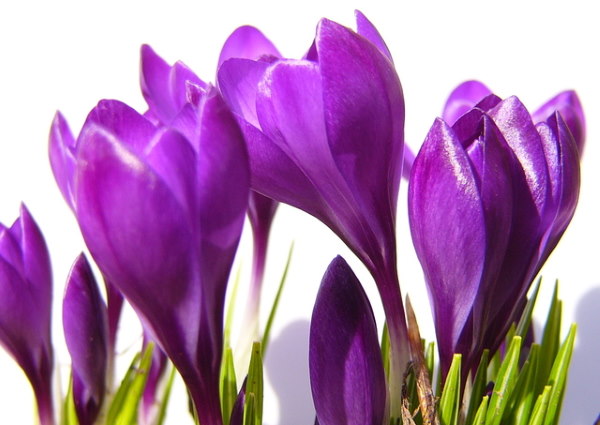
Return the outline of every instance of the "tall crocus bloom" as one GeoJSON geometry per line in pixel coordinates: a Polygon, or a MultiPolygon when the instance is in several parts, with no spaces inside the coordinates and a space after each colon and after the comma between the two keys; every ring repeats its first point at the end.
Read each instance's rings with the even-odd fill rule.
{"type": "Polygon", "coordinates": [[[76,260],[68,276],[63,303],[63,323],[65,338],[71,358],[73,399],[78,420],[81,425],[93,425],[98,417],[103,404],[106,389],[109,351],[108,338],[108,316],[106,306],[102,298],[91,268],[83,253],[76,260]]]}
{"type": "MultiPolygon", "coordinates": [[[[369,269],[378,285],[392,338],[393,374],[392,385],[400,385],[408,354],[406,344],[406,327],[396,268],[395,217],[398,190],[402,167],[404,116],[404,104],[401,86],[388,52],[376,29],[359,13],[357,17],[359,34],[325,18],[319,23],[314,43],[304,60],[259,61],[232,59],[224,62],[219,71],[219,86],[227,102],[238,117],[248,145],[253,189],[269,197],[302,209],[325,223],[347,244],[369,269]]],[[[399,407],[392,405],[393,414],[399,415],[399,407]]],[[[393,394],[400,395],[398,387],[392,389],[393,394]]]]}
{"type": "Polygon", "coordinates": [[[534,124],[530,114],[517,98],[500,99],[490,94],[464,114],[452,125],[441,119],[436,120],[415,160],[409,186],[409,216],[414,244],[424,270],[434,312],[442,368],[446,372],[454,352],[462,353],[466,372],[475,365],[483,348],[496,350],[509,327],[524,307],[526,292],[548,255],[556,245],[574,213],[579,191],[579,156],[572,134],[558,112],[543,122],[534,124]]]}
{"type": "Polygon", "coordinates": [[[332,261],[323,278],[316,300],[311,320],[309,358],[311,385],[318,423],[322,425],[384,425],[386,397],[385,377],[375,321],[368,299],[360,283],[348,265],[340,256],[332,261]]]}
{"type": "Polygon", "coordinates": [[[0,343],[23,369],[32,386],[37,403],[41,425],[54,425],[52,393],[53,354],[50,329],[52,296],[52,275],[49,254],[42,234],[26,207],[22,204],[19,218],[9,228],[0,224],[0,343]]]}
{"type": "MultiPolygon", "coordinates": [[[[573,136],[579,152],[580,156],[583,152],[585,141],[585,117],[581,103],[575,91],[571,90],[567,90],[556,95],[545,103],[531,114],[534,123],[546,122],[558,110],[573,136]]],[[[442,118],[448,123],[452,125],[464,114],[486,97],[492,94],[491,90],[481,82],[472,79],[461,84],[454,89],[447,101],[443,111],[442,118]]]]}
{"type": "Polygon", "coordinates": [[[241,231],[248,200],[249,180],[245,147],[238,127],[216,90],[208,88],[198,101],[198,107],[188,104],[185,112],[198,114],[196,137],[188,139],[174,129],[157,126],[134,110],[117,101],[102,101],[89,115],[78,138],[74,151],[75,161],[73,188],[75,211],[86,244],[104,276],[120,290],[142,319],[145,327],[177,367],[188,387],[201,424],[221,425],[218,381],[222,348],[223,307],[227,281],[241,231]]]}

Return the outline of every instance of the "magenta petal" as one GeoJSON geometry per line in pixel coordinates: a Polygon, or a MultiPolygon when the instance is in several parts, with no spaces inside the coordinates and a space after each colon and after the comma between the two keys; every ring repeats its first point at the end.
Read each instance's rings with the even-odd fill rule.
{"type": "Polygon", "coordinates": [[[67,203],[73,210],[74,207],[73,192],[73,177],[75,165],[74,150],[75,152],[75,140],[67,122],[60,112],[57,112],[52,123],[49,138],[49,156],[50,162],[55,179],[62,194],[67,203]]]}
{"type": "Polygon", "coordinates": [[[361,11],[355,9],[355,13],[357,28],[357,33],[368,40],[376,46],[380,52],[386,56],[392,63],[393,61],[391,54],[385,42],[376,28],[366,17],[361,11]]]}
{"type": "Polygon", "coordinates": [[[412,235],[416,251],[425,273],[434,310],[436,329],[444,370],[448,367],[455,346],[473,305],[484,270],[486,246],[486,226],[482,201],[468,156],[451,128],[438,118],[431,129],[415,161],[409,186],[409,215],[412,235]]]}
{"type": "Polygon", "coordinates": [[[473,80],[471,81],[467,81],[461,84],[454,89],[447,100],[443,110],[442,117],[445,121],[451,125],[453,125],[461,116],[472,108],[488,95],[492,94],[491,90],[481,82],[473,80]]]}
{"type": "Polygon", "coordinates": [[[108,357],[108,323],[107,310],[88,262],[82,253],[76,260],[69,274],[63,301],[63,323],[65,338],[71,358],[73,385],[73,397],[79,423],[83,425],[90,425],[94,424],[102,406],[106,388],[108,357]]]}
{"type": "Polygon", "coordinates": [[[218,62],[218,69],[227,60],[231,58],[242,58],[254,60],[258,60],[266,56],[281,57],[280,53],[269,39],[265,37],[263,33],[255,27],[249,26],[241,26],[234,31],[226,40],[220,54],[218,62]]]}
{"type": "Polygon", "coordinates": [[[376,325],[369,301],[358,280],[348,265],[341,257],[336,257],[329,266],[323,278],[315,304],[312,316],[310,334],[309,359],[311,386],[318,422],[323,425],[380,425],[384,423],[386,399],[386,385],[376,325]]]}

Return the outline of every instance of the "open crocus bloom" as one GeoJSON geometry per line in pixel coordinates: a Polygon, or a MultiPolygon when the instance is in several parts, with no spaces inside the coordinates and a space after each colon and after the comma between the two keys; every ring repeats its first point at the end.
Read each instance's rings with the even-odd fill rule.
{"type": "Polygon", "coordinates": [[[241,231],[248,200],[249,181],[246,152],[238,126],[215,89],[208,87],[195,104],[187,103],[180,113],[194,117],[194,125],[180,131],[157,125],[118,101],[102,101],[89,115],[77,140],[69,151],[73,157],[71,179],[67,182],[80,228],[91,253],[103,274],[120,290],[142,319],[144,326],[172,360],[187,384],[201,422],[208,425],[221,424],[218,383],[222,346],[223,307],[227,281],[241,231]]]}
{"type": "MultiPolygon", "coordinates": [[[[352,249],[373,275],[381,294],[392,339],[395,377],[391,382],[400,385],[402,372],[408,359],[406,344],[406,327],[396,268],[395,215],[403,159],[404,103],[401,85],[385,44],[372,24],[362,14],[357,13],[358,33],[326,19],[319,23],[314,42],[304,60],[232,59],[224,62],[219,71],[219,88],[238,119],[248,145],[253,189],[269,197],[302,209],[325,223],[352,249]]],[[[399,387],[392,392],[399,394],[399,387]]]]}
{"type": "Polygon", "coordinates": [[[462,353],[466,371],[473,367],[484,348],[496,350],[510,326],[524,306],[526,293],[533,279],[556,244],[573,216],[579,194],[579,155],[573,136],[559,113],[535,125],[529,113],[517,98],[500,99],[493,95],[488,95],[451,125],[441,119],[436,120],[415,160],[409,187],[409,215],[414,244],[425,273],[433,308],[443,371],[447,371],[453,353],[462,353]]]}

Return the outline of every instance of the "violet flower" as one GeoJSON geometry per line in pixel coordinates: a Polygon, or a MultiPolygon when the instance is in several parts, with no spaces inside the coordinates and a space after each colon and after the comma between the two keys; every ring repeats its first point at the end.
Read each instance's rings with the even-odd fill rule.
{"type": "MultiPolygon", "coordinates": [[[[567,125],[573,136],[581,157],[585,143],[585,117],[581,103],[575,91],[569,90],[558,94],[544,104],[531,114],[534,123],[544,122],[550,118],[556,111],[560,112],[563,119],[567,125]]],[[[482,83],[478,81],[473,80],[464,82],[454,89],[447,101],[443,111],[442,118],[451,125],[458,120],[460,116],[467,112],[484,98],[493,93],[490,89],[482,83]]]]}
{"type": "MultiPolygon", "coordinates": [[[[315,40],[305,59],[276,61],[233,59],[224,62],[219,71],[219,87],[232,110],[237,115],[248,145],[253,189],[269,197],[302,209],[325,223],[346,243],[368,268],[378,285],[391,334],[393,366],[392,393],[399,396],[403,370],[408,360],[405,320],[396,267],[395,216],[399,183],[402,170],[404,118],[404,104],[401,86],[388,51],[377,31],[365,17],[357,12],[358,33],[326,19],[319,23],[315,40]]],[[[394,415],[399,416],[399,405],[391,407],[394,415]]]]}
{"type": "Polygon", "coordinates": [[[517,98],[500,99],[490,94],[467,112],[448,116],[461,115],[452,126],[441,119],[436,120],[415,160],[409,186],[409,216],[414,245],[424,270],[432,304],[443,372],[447,372],[453,352],[462,353],[466,372],[475,366],[483,349],[496,350],[511,324],[523,309],[528,288],[549,254],[556,245],[574,213],[579,191],[579,159],[577,147],[570,131],[558,112],[544,122],[534,124],[529,113],[517,98]]]}
{"type": "Polygon", "coordinates": [[[337,257],[330,264],[323,278],[316,300],[312,316],[310,332],[309,359],[311,385],[318,423],[322,425],[384,425],[386,398],[386,387],[384,370],[375,321],[369,301],[359,281],[343,258],[337,257]]]}
{"type": "Polygon", "coordinates": [[[198,100],[198,108],[188,102],[181,113],[197,115],[196,137],[189,139],[174,129],[158,127],[129,107],[117,101],[103,101],[90,113],[73,150],[75,159],[72,183],[74,208],[86,244],[104,276],[119,289],[141,318],[144,325],[179,370],[189,390],[201,424],[221,425],[218,381],[222,349],[223,311],[227,280],[242,228],[248,197],[248,174],[246,153],[238,127],[216,90],[209,87],[198,100]]]}
{"type": "Polygon", "coordinates": [[[52,274],[49,254],[42,234],[26,207],[22,204],[19,217],[9,228],[0,224],[0,343],[15,360],[24,371],[32,386],[36,400],[41,425],[54,425],[52,390],[53,354],[50,329],[52,298],[52,274]]]}
{"type": "Polygon", "coordinates": [[[108,333],[108,315],[106,306],[102,298],[91,268],[83,253],[76,260],[68,276],[63,303],[63,323],[65,339],[71,358],[73,399],[78,420],[81,425],[93,425],[98,417],[103,405],[106,390],[109,352],[108,333]]]}

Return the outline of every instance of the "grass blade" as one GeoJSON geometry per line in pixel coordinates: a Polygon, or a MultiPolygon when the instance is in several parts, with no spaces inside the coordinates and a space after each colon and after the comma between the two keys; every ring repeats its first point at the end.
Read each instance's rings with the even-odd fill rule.
{"type": "Polygon", "coordinates": [[[503,417],[510,396],[518,377],[519,358],[522,338],[515,335],[508,349],[498,372],[486,417],[486,425],[499,425],[503,417]]]}
{"type": "MultiPolygon", "coordinates": [[[[489,360],[489,350],[485,349],[483,353],[473,381],[467,414],[465,424],[478,423],[473,421],[474,417],[480,412],[481,408],[480,401],[483,397],[487,382],[487,371],[489,360]]],[[[485,408],[486,412],[488,404],[486,400],[485,408]]]]}
{"type": "Polygon", "coordinates": [[[230,416],[237,397],[237,386],[234,363],[232,349],[228,346],[223,353],[223,360],[221,366],[220,383],[219,390],[220,388],[221,408],[224,425],[229,425],[230,416]]]}
{"type": "Polygon", "coordinates": [[[439,415],[442,425],[457,425],[460,406],[461,374],[461,354],[455,354],[448,373],[444,385],[439,407],[439,415]]]}

